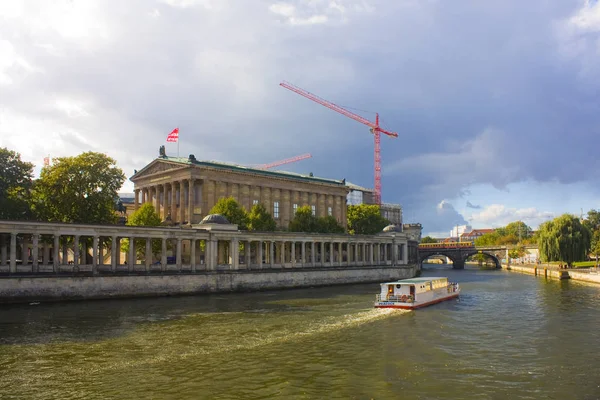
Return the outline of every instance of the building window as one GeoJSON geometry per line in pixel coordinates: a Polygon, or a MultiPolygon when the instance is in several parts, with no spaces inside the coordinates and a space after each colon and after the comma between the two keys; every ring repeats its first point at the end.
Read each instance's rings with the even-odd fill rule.
{"type": "Polygon", "coordinates": [[[311,205],[312,215],[315,216],[316,214],[316,207],[315,205],[311,205]]]}
{"type": "Polygon", "coordinates": [[[298,204],[293,204],[293,211],[294,215],[296,214],[298,206],[298,204]]]}
{"type": "Polygon", "coordinates": [[[273,217],[275,218],[279,218],[279,202],[275,201],[273,204],[273,217]]]}
{"type": "Polygon", "coordinates": [[[254,201],[253,199],[253,205],[257,205],[259,202],[259,201],[255,199],[254,201]]]}
{"type": "Polygon", "coordinates": [[[332,216],[332,207],[328,207],[328,215],[331,216],[332,216]]]}

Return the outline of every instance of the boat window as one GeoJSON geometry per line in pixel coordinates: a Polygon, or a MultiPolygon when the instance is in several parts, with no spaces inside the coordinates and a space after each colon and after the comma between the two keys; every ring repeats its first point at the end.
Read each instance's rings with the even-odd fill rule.
{"type": "Polygon", "coordinates": [[[400,289],[402,287],[400,286],[402,285],[398,284],[397,283],[396,288],[400,289]]]}

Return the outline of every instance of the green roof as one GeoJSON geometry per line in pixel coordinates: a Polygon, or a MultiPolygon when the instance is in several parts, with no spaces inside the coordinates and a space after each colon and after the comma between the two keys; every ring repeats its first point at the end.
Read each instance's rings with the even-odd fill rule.
{"type": "Polygon", "coordinates": [[[383,283],[386,284],[418,284],[432,281],[442,279],[446,280],[449,278],[445,277],[422,277],[420,278],[412,278],[391,282],[383,283]]]}
{"type": "Polygon", "coordinates": [[[307,182],[313,182],[343,186],[345,186],[345,181],[341,180],[335,180],[290,172],[282,171],[276,171],[264,170],[253,168],[231,163],[212,161],[202,161],[196,160],[190,161],[190,158],[180,157],[172,157],[167,156],[163,157],[159,157],[158,159],[185,164],[203,166],[220,169],[232,170],[242,172],[248,172],[261,175],[285,178],[304,181],[307,182]]]}

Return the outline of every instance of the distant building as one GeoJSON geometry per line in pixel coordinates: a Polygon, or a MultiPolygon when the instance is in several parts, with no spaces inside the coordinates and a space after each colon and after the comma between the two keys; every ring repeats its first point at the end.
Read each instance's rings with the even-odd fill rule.
{"type": "MultiPolygon", "coordinates": [[[[374,191],[371,189],[365,188],[346,181],[346,185],[349,190],[347,197],[347,205],[374,204],[374,191]]],[[[391,224],[402,227],[403,222],[402,211],[402,207],[400,204],[382,203],[380,206],[381,215],[388,220],[391,224]]]]}
{"type": "Polygon", "coordinates": [[[472,229],[473,228],[469,225],[457,225],[457,226],[453,228],[450,232],[450,237],[457,238],[464,233],[469,233],[472,229]]]}
{"type": "Polygon", "coordinates": [[[496,230],[494,229],[474,229],[461,235],[461,241],[474,241],[479,237],[484,236],[482,235],[492,233],[496,230]]]}

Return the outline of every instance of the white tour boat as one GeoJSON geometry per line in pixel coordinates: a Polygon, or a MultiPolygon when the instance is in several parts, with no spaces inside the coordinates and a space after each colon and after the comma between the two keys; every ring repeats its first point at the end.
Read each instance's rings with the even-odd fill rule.
{"type": "Polygon", "coordinates": [[[460,293],[460,288],[458,283],[448,282],[448,278],[444,277],[420,277],[384,283],[381,284],[381,292],[376,295],[375,308],[382,308],[415,309],[458,297],[460,293]]]}

